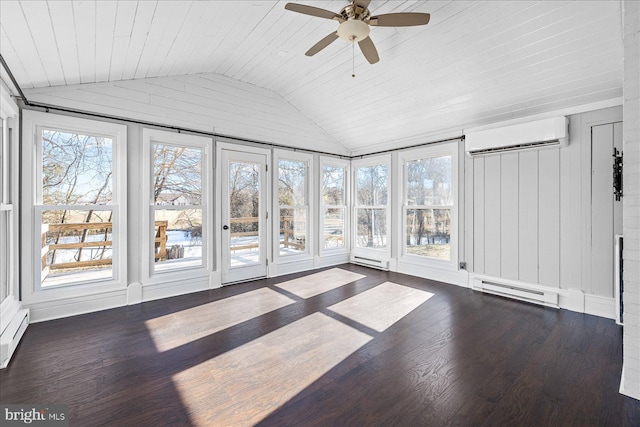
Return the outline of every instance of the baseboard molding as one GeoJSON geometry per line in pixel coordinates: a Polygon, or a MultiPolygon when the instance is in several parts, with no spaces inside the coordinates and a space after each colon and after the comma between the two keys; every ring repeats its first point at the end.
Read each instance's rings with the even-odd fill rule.
{"type": "Polygon", "coordinates": [[[97,294],[46,301],[24,304],[24,308],[30,309],[30,322],[34,323],[62,318],[94,312],[125,306],[127,305],[127,289],[119,289],[111,291],[97,294]]]}
{"type": "Polygon", "coordinates": [[[269,277],[274,277],[289,274],[313,270],[315,268],[313,259],[309,258],[303,260],[287,262],[280,262],[273,266],[270,265],[269,277]],[[275,276],[271,273],[275,271],[275,276]]]}
{"type": "Polygon", "coordinates": [[[640,384],[636,384],[635,388],[628,387],[625,374],[625,368],[623,365],[622,371],[619,392],[624,395],[635,399],[640,401],[640,384]]]}
{"type": "Polygon", "coordinates": [[[616,319],[616,303],[614,298],[605,297],[594,295],[585,294],[585,306],[584,313],[611,319],[616,319]]]}
{"type": "Polygon", "coordinates": [[[467,271],[463,270],[447,270],[413,264],[400,261],[397,261],[392,271],[432,280],[463,287],[469,287],[469,275],[467,271]]]}
{"type": "Polygon", "coordinates": [[[142,284],[137,282],[136,283],[132,283],[128,285],[127,290],[127,304],[130,305],[138,304],[142,302],[142,284]]]}
{"type": "Polygon", "coordinates": [[[350,257],[350,253],[343,253],[339,254],[320,256],[316,256],[314,259],[314,269],[328,267],[342,264],[349,263],[350,257]]]}
{"type": "Polygon", "coordinates": [[[176,280],[162,283],[148,284],[142,286],[142,302],[150,301],[198,292],[210,289],[210,280],[208,275],[196,278],[190,278],[186,280],[176,280]]]}

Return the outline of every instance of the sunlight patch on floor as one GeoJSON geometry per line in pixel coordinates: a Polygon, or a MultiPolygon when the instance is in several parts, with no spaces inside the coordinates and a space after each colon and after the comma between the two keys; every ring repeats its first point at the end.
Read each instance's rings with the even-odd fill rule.
{"type": "Polygon", "coordinates": [[[435,294],[390,282],[385,282],[375,287],[327,308],[334,312],[364,325],[379,332],[384,331],[433,296],[435,294]]]}
{"type": "Polygon", "coordinates": [[[314,313],[221,355],[173,376],[173,381],[177,388],[193,422],[197,425],[219,425],[238,426],[254,425],[276,410],[373,338],[322,313],[314,313]]]}
{"type": "Polygon", "coordinates": [[[363,275],[338,268],[327,270],[291,280],[274,285],[297,296],[306,299],[326,292],[355,281],[367,277],[363,275]]]}
{"type": "Polygon", "coordinates": [[[145,325],[149,330],[158,351],[166,351],[212,334],[294,303],[294,300],[268,288],[261,288],[255,290],[212,302],[146,321],[145,325]],[[193,318],[206,319],[205,321],[193,322],[193,318]]]}

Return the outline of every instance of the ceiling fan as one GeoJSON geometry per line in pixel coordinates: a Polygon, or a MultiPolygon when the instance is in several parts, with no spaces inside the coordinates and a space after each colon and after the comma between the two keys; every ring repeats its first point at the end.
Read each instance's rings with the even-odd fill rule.
{"type": "Polygon", "coordinates": [[[353,43],[357,42],[363,54],[371,65],[379,61],[379,57],[373,41],[369,38],[370,26],[393,27],[426,25],[429,21],[431,15],[427,13],[394,13],[372,16],[368,8],[371,0],[352,0],[352,2],[336,13],[316,7],[294,3],[287,3],[284,9],[308,15],[338,21],[339,25],[337,31],[330,34],[322,39],[308,50],[305,55],[312,56],[319,52],[337,39],[340,38],[353,43]]]}

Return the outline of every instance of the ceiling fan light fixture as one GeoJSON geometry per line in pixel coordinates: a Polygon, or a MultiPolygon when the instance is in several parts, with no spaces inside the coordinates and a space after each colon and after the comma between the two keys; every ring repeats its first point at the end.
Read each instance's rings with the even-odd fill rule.
{"type": "Polygon", "coordinates": [[[370,28],[368,24],[360,20],[352,19],[353,20],[348,20],[341,23],[338,28],[337,33],[340,38],[349,42],[358,42],[368,37],[370,32],[370,28]]]}

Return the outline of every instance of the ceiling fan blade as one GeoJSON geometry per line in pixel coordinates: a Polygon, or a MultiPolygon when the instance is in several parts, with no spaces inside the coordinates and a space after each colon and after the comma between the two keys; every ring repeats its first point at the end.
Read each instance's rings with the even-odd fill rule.
{"type": "Polygon", "coordinates": [[[366,37],[366,38],[358,42],[358,43],[363,54],[370,64],[374,64],[378,62],[379,58],[377,50],[373,42],[370,37],[366,37]]]}
{"type": "Polygon", "coordinates": [[[330,19],[343,20],[341,16],[333,12],[323,9],[301,4],[292,3],[288,3],[285,5],[285,9],[299,13],[322,18],[330,19]]]}
{"type": "Polygon", "coordinates": [[[371,2],[371,0],[353,0],[353,3],[356,5],[366,9],[369,5],[371,2]]]}
{"type": "Polygon", "coordinates": [[[392,13],[390,14],[384,14],[371,17],[368,24],[372,26],[396,27],[426,25],[430,19],[430,14],[426,13],[392,13]]]}
{"type": "Polygon", "coordinates": [[[333,42],[338,38],[337,32],[334,32],[325,37],[318,42],[308,50],[305,54],[307,56],[312,56],[319,52],[333,42]]]}

